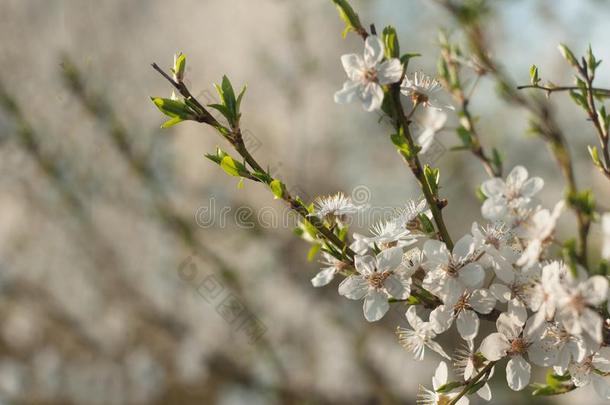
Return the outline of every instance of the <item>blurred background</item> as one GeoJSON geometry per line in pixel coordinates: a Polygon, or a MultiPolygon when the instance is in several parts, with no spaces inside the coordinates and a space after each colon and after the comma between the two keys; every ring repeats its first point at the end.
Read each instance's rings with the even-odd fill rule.
{"type": "MultiPolygon", "coordinates": [[[[305,199],[342,190],[375,207],[398,207],[419,194],[413,179],[388,140],[388,127],[356,105],[334,105],[333,94],[345,81],[339,55],[362,51],[362,42],[354,35],[341,39],[342,23],[330,1],[264,0],[150,1],[4,0],[0,1],[0,319],[0,404],[414,404],[419,383],[428,386],[438,357],[431,353],[419,364],[398,345],[394,330],[404,323],[404,308],[397,307],[381,322],[371,325],[363,319],[361,304],[338,296],[335,283],[317,290],[309,283],[320,264],[306,261],[308,246],[291,234],[295,219],[260,185],[248,183],[242,188],[202,155],[227,146],[211,129],[189,122],[167,130],[158,129],[164,119],[147,97],[171,95],[169,85],[149,66],[152,61],[169,70],[176,50],[187,54],[187,83],[202,102],[214,102],[213,84],[226,73],[237,87],[249,84],[242,108],[247,142],[255,157],[305,199]]],[[[498,0],[488,3],[484,31],[490,53],[515,83],[527,84],[529,66],[536,62],[544,79],[571,84],[571,72],[555,48],[562,41],[581,55],[590,42],[599,59],[610,59],[610,3],[604,0],[498,0]]],[[[527,134],[529,113],[498,98],[493,77],[483,77],[470,103],[484,146],[501,149],[507,170],[520,163],[547,182],[541,199],[549,207],[561,198],[565,183],[542,139],[527,134]]],[[[365,24],[394,25],[400,34],[402,50],[423,54],[409,66],[434,75],[439,54],[437,31],[446,27],[456,42],[465,39],[454,18],[440,5],[430,0],[354,0],[352,4],[365,24]]],[[[458,143],[453,115],[430,160],[441,167],[442,194],[450,200],[444,214],[452,235],[465,234],[480,216],[475,190],[487,174],[469,153],[449,151],[458,143]]],[[[594,129],[564,94],[552,95],[550,102],[572,151],[579,188],[595,188],[599,205],[609,207],[610,189],[590,163],[585,145],[596,144],[594,129]]],[[[547,401],[507,390],[500,366],[492,403],[598,403],[591,386],[547,401]]],[[[566,211],[559,226],[561,236],[573,233],[574,216],[566,211]]],[[[593,226],[591,257],[599,257],[599,227],[593,226]]],[[[609,67],[601,64],[598,86],[610,86],[609,67]]],[[[363,231],[371,224],[359,223],[355,229],[363,231]]]]}

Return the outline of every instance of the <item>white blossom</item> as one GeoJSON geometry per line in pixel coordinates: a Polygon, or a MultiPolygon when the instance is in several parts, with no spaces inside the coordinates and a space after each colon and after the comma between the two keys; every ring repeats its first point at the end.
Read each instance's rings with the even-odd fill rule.
{"type": "Polygon", "coordinates": [[[601,223],[602,223],[603,242],[602,251],[602,257],[607,260],[610,260],[610,213],[606,213],[602,215],[601,223]]]}
{"type": "Polygon", "coordinates": [[[343,88],[335,93],[334,97],[335,103],[347,103],[353,101],[356,97],[360,99],[365,110],[370,112],[379,109],[382,104],[384,96],[383,85],[391,84],[400,81],[403,71],[402,65],[399,60],[395,58],[382,62],[384,55],[384,46],[381,40],[377,36],[371,35],[366,38],[365,45],[364,56],[353,54],[342,55],[341,59],[344,69],[349,79],[344,83],[343,88]]]}
{"type": "Polygon", "coordinates": [[[369,255],[355,257],[355,265],[357,273],[348,277],[342,281],[339,287],[339,294],[354,300],[364,299],[363,309],[365,317],[369,322],[377,321],[385,315],[389,308],[388,298],[407,299],[410,293],[410,274],[406,274],[402,266],[403,250],[397,247],[382,251],[375,257],[369,255]]]}
{"type": "Polygon", "coordinates": [[[314,203],[315,208],[313,215],[314,215],[321,219],[326,220],[330,223],[344,223],[347,215],[355,214],[364,208],[353,203],[351,197],[347,196],[340,192],[332,196],[318,197],[314,203]]]}
{"type": "Polygon", "coordinates": [[[414,359],[419,361],[423,360],[426,346],[443,357],[450,360],[450,358],[439,344],[433,340],[438,336],[434,331],[431,323],[423,321],[417,314],[415,306],[410,306],[406,313],[406,317],[412,329],[403,328],[397,327],[397,333],[400,344],[408,351],[414,353],[414,359]]]}
{"type": "Polygon", "coordinates": [[[425,154],[433,144],[435,134],[443,129],[448,117],[446,113],[441,110],[431,108],[433,109],[426,109],[423,114],[417,116],[414,122],[417,129],[418,130],[415,136],[416,142],[421,148],[421,153],[425,154]]]}
{"type": "Polygon", "coordinates": [[[311,279],[311,282],[314,287],[321,287],[326,285],[330,283],[334,278],[336,274],[340,272],[347,267],[346,263],[325,252],[322,252],[323,260],[322,258],[321,263],[324,266],[321,271],[317,273],[315,277],[311,279]]]}
{"type": "Polygon", "coordinates": [[[541,362],[543,366],[553,366],[554,371],[560,375],[565,374],[571,362],[581,362],[589,352],[586,347],[584,340],[579,336],[573,335],[567,332],[560,324],[552,322],[544,323],[540,338],[537,343],[543,350],[545,359],[541,362]]]}
{"type": "Polygon", "coordinates": [[[478,289],[473,291],[465,291],[460,294],[459,290],[450,291],[445,299],[444,304],[439,306],[433,310],[430,316],[430,321],[433,325],[436,333],[440,334],[450,328],[454,320],[456,320],[458,332],[464,340],[472,340],[477,336],[479,328],[479,321],[477,313],[484,314],[489,314],[495,306],[496,300],[486,289],[478,289]]]}
{"type": "Polygon", "coordinates": [[[536,280],[528,291],[529,304],[535,313],[532,328],[537,329],[543,326],[545,322],[553,320],[556,310],[558,294],[561,287],[560,280],[567,274],[567,268],[563,262],[557,261],[545,264],[542,268],[540,278],[536,280]]]}
{"type": "Polygon", "coordinates": [[[610,386],[605,378],[594,371],[598,370],[603,373],[610,373],[610,347],[602,347],[596,354],[588,356],[581,362],[571,364],[568,369],[573,383],[578,387],[582,387],[592,383],[595,390],[599,397],[605,400],[610,400],[610,386]]]}
{"type": "Polygon", "coordinates": [[[453,107],[449,105],[443,105],[436,97],[438,92],[442,90],[441,84],[435,79],[421,72],[415,72],[411,75],[407,75],[404,79],[401,85],[401,91],[405,96],[410,97],[414,105],[419,104],[425,107],[437,109],[453,109],[453,107]]]}
{"type": "Polygon", "coordinates": [[[472,288],[477,288],[482,282],[484,278],[484,271],[481,265],[476,262],[474,239],[469,235],[464,235],[455,245],[452,252],[449,251],[444,243],[436,240],[427,240],[423,247],[425,260],[422,266],[427,272],[423,284],[425,288],[444,299],[452,291],[463,292],[467,287],[472,288]]]}
{"type": "Polygon", "coordinates": [[[481,187],[481,191],[487,198],[483,204],[482,209],[482,213],[485,218],[489,220],[493,220],[502,219],[513,210],[526,207],[530,204],[534,195],[543,188],[544,181],[538,177],[528,178],[528,172],[523,166],[516,166],[509,174],[505,181],[499,178],[495,178],[485,181],[481,187]]]}
{"type": "Polygon", "coordinates": [[[527,246],[516,264],[520,266],[528,267],[533,265],[539,261],[544,249],[551,241],[554,230],[558,219],[565,205],[563,201],[559,201],[555,206],[552,212],[546,209],[540,209],[532,215],[530,219],[523,227],[524,232],[519,235],[527,240],[527,246]]]}
{"type": "Polygon", "coordinates": [[[531,367],[524,357],[527,354],[530,361],[542,366],[545,364],[547,356],[546,351],[544,346],[540,344],[540,335],[534,334],[531,328],[531,322],[528,321],[524,326],[511,315],[507,313],[502,313],[496,322],[498,332],[488,335],[482,342],[480,348],[481,353],[490,361],[497,361],[504,357],[510,357],[506,369],[506,375],[508,384],[511,389],[518,391],[526,387],[530,380],[531,372],[531,367]]]}
{"type": "Polygon", "coordinates": [[[576,335],[586,334],[598,344],[602,342],[602,331],[603,319],[594,308],[606,301],[608,293],[608,281],[605,277],[597,275],[587,278],[586,274],[584,270],[580,270],[577,277],[573,277],[569,272],[563,280],[563,288],[557,289],[557,311],[556,318],[563,325],[567,332],[576,335]]]}
{"type": "MultiPolygon", "coordinates": [[[[474,351],[474,340],[467,340],[464,347],[460,349],[457,349],[453,357],[454,361],[454,368],[457,374],[466,381],[473,377],[485,367],[488,364],[482,356],[474,351]]],[[[477,395],[486,401],[490,401],[492,397],[491,390],[487,382],[477,391],[477,395]]],[[[494,373],[494,367],[492,367],[487,378],[487,381],[491,379],[494,373]]]]}
{"type": "Polygon", "coordinates": [[[370,246],[376,246],[380,249],[385,249],[395,247],[402,247],[410,245],[416,242],[416,236],[412,234],[410,230],[405,227],[403,223],[395,219],[391,219],[386,221],[380,221],[372,226],[371,229],[372,236],[365,239],[370,246]]]}
{"type": "Polygon", "coordinates": [[[508,313],[512,315],[522,326],[527,320],[527,307],[530,303],[534,294],[535,286],[536,281],[539,279],[540,271],[539,267],[533,267],[516,273],[513,282],[507,284],[499,283],[493,283],[490,287],[490,291],[499,301],[508,303],[508,313]]]}
{"type": "MultiPolygon", "coordinates": [[[[436,392],[439,388],[448,382],[448,369],[447,364],[443,361],[441,361],[435,370],[432,380],[433,389],[431,390],[423,386],[420,386],[418,395],[417,404],[422,405],[442,405],[450,403],[458,394],[457,392],[451,393],[440,393],[436,392]]],[[[463,396],[455,403],[458,405],[468,405],[469,401],[467,397],[463,396]]]]}
{"type": "Polygon", "coordinates": [[[519,257],[516,248],[511,244],[514,237],[510,230],[504,223],[500,222],[484,226],[479,226],[475,221],[471,228],[471,232],[474,238],[475,246],[485,254],[481,257],[480,261],[484,266],[493,268],[498,278],[504,282],[509,283],[513,281],[515,276],[513,265],[519,257]]]}

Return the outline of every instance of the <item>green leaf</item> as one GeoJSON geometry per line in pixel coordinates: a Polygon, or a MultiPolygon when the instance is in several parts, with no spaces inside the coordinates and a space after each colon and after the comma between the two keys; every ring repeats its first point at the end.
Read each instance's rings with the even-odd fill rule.
{"type": "Polygon", "coordinates": [[[501,172],[502,165],[503,163],[503,159],[500,153],[496,147],[492,148],[492,161],[498,172],[501,172]]]}
{"type": "Polygon", "coordinates": [[[587,101],[584,95],[581,94],[573,90],[570,90],[569,94],[570,96],[576,104],[582,107],[586,107],[587,105],[587,101]]]}
{"type": "Polygon", "coordinates": [[[591,190],[585,190],[578,192],[574,193],[570,193],[567,198],[569,204],[573,207],[587,216],[592,217],[595,211],[595,202],[594,195],[591,190]]]}
{"type": "Polygon", "coordinates": [[[240,111],[241,103],[244,95],[247,89],[247,85],[244,85],[237,98],[236,107],[236,111],[239,115],[240,111]]]}
{"type": "Polygon", "coordinates": [[[262,182],[266,184],[269,184],[273,179],[267,173],[263,172],[255,172],[251,174],[262,182]]]}
{"type": "Polygon", "coordinates": [[[321,249],[321,245],[317,243],[313,245],[312,245],[307,255],[307,261],[311,262],[311,260],[312,262],[320,250],[321,249]]]}
{"type": "Polygon", "coordinates": [[[430,234],[435,232],[435,228],[432,222],[428,217],[428,216],[422,213],[418,215],[418,218],[422,226],[423,231],[430,234]]]}
{"type": "Polygon", "coordinates": [[[437,195],[440,176],[440,170],[437,168],[433,168],[428,165],[426,165],[424,169],[424,174],[426,178],[430,188],[430,190],[432,194],[437,195]]]}
{"type": "Polygon", "coordinates": [[[269,185],[273,194],[277,200],[283,198],[285,190],[285,186],[280,180],[274,179],[269,185]]]}
{"type": "Polygon", "coordinates": [[[484,202],[487,198],[487,197],[483,192],[481,188],[482,187],[478,187],[475,192],[475,194],[477,198],[480,202],[484,202]]]}
{"type": "Polygon", "coordinates": [[[530,69],[530,81],[532,85],[537,85],[540,80],[538,73],[538,68],[536,65],[532,65],[530,69]]]}
{"type": "Polygon", "coordinates": [[[601,162],[599,158],[599,154],[598,151],[597,146],[588,146],[588,150],[590,154],[593,161],[594,165],[598,167],[602,167],[601,162]]]}
{"type": "Polygon", "coordinates": [[[244,177],[240,178],[239,183],[238,181],[237,188],[239,189],[243,189],[244,187],[244,178],[242,178],[244,177]]]}
{"type": "Polygon", "coordinates": [[[186,56],[180,52],[179,52],[174,55],[174,66],[172,70],[173,76],[174,74],[174,79],[179,83],[183,81],[186,63],[186,56]]]}
{"type": "Polygon", "coordinates": [[[535,385],[535,389],[532,393],[533,396],[551,396],[555,395],[564,394],[573,390],[577,388],[573,385],[566,384],[559,387],[552,387],[544,385],[535,385]]]}
{"type": "Polygon", "coordinates": [[[559,44],[558,48],[560,52],[566,61],[572,66],[577,68],[579,65],[576,58],[570,49],[564,44],[559,44]]]}
{"type": "Polygon", "coordinates": [[[578,274],[577,271],[577,262],[578,258],[576,244],[576,239],[570,239],[565,241],[563,245],[561,253],[565,262],[570,270],[572,275],[576,278],[578,274]]]}
{"type": "Polygon", "coordinates": [[[162,113],[168,116],[173,118],[178,117],[184,120],[194,119],[195,117],[191,110],[189,108],[184,102],[170,99],[169,98],[151,97],[152,101],[162,113]]]}
{"type": "Polygon", "coordinates": [[[345,23],[345,28],[342,34],[344,39],[348,32],[353,31],[359,32],[364,30],[361,24],[358,16],[350,5],[347,0],[331,0],[336,6],[339,13],[340,17],[345,23]]]}
{"type": "Polygon", "coordinates": [[[161,128],[165,129],[184,121],[185,120],[179,117],[174,117],[169,120],[165,122],[161,125],[161,128]]]}
{"type": "Polygon", "coordinates": [[[446,393],[451,391],[457,388],[465,385],[464,382],[458,381],[451,381],[447,383],[442,385],[438,388],[436,390],[437,393],[446,393]]]}
{"type": "Polygon", "coordinates": [[[400,58],[400,60],[403,66],[403,70],[406,71],[408,66],[408,64],[411,58],[413,58],[421,56],[421,54],[417,53],[405,53],[407,54],[403,54],[400,58]]]}
{"type": "Polygon", "coordinates": [[[221,168],[228,174],[236,177],[241,176],[245,167],[240,163],[235,161],[232,157],[227,155],[223,157],[220,163],[221,168]]]}
{"type": "Polygon", "coordinates": [[[466,395],[471,395],[475,394],[486,384],[487,380],[486,378],[483,378],[480,380],[475,384],[471,387],[470,387],[466,393],[466,395]]]}
{"type": "Polygon", "coordinates": [[[221,84],[224,97],[224,103],[227,108],[231,113],[235,117],[237,103],[233,87],[230,81],[225,74],[222,79],[222,84],[221,84]]]}
{"type": "Polygon", "coordinates": [[[383,40],[385,47],[385,55],[387,59],[399,58],[400,54],[399,44],[397,34],[395,28],[391,26],[387,26],[383,31],[383,40]]]}
{"type": "Polygon", "coordinates": [[[463,126],[460,125],[457,129],[456,131],[462,142],[463,146],[467,148],[471,148],[473,143],[472,132],[467,129],[463,126]]]}

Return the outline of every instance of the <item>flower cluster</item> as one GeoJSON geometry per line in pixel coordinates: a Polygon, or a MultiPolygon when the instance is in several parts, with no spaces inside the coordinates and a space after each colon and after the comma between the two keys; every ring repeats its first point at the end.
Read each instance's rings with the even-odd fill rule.
{"type": "MultiPolygon", "coordinates": [[[[489,400],[492,394],[486,382],[492,375],[495,364],[505,358],[507,385],[514,390],[522,390],[530,383],[531,365],[551,368],[556,375],[569,380],[575,388],[591,383],[602,398],[610,400],[610,387],[602,376],[610,372],[610,348],[605,346],[604,328],[609,289],[607,277],[599,275],[589,276],[582,267],[551,259],[550,249],[555,241],[555,226],[563,205],[559,202],[552,211],[541,207],[535,197],[543,187],[543,179],[536,177],[529,178],[526,168],[517,165],[504,180],[494,177],[480,186],[486,198],[481,211],[488,224],[473,223],[470,233],[458,240],[451,250],[433,234],[424,231],[422,224],[429,215],[425,202],[410,201],[403,210],[389,220],[372,226],[370,236],[355,234],[351,246],[356,253],[354,267],[325,253],[325,267],[312,281],[314,286],[327,285],[337,273],[347,275],[338,287],[339,294],[354,300],[363,300],[364,317],[369,321],[378,321],[387,313],[392,302],[417,303],[417,297],[427,297],[438,303],[424,321],[414,305],[409,305],[406,315],[410,327],[397,329],[399,342],[419,360],[423,360],[426,347],[447,359],[452,359],[435,339],[455,326],[468,349],[457,353],[454,360],[465,384],[477,376],[479,395],[489,400]],[[497,331],[480,337],[481,318],[495,322],[497,331]]],[[[453,390],[433,391],[423,388],[419,402],[426,404],[444,403],[457,395],[453,390]]],[[[441,361],[433,381],[435,390],[447,383],[447,365],[441,361]]],[[[335,199],[333,206],[337,214],[352,211],[354,205],[347,199],[335,199]]],[[[322,220],[329,214],[323,210],[317,213],[322,220]]]]}
{"type": "MultiPolygon", "coordinates": [[[[410,201],[389,219],[374,224],[367,234],[349,233],[351,216],[365,209],[341,193],[317,199],[309,206],[261,166],[246,148],[239,125],[242,91],[237,98],[228,77],[217,87],[223,104],[208,106],[221,112],[229,127],[212,117],[203,105],[196,103],[181,81],[185,60],[178,57],[171,81],[185,99],[183,105],[172,100],[152,99],[173,123],[188,119],[210,124],[236,149],[244,163],[221,150],[207,157],[232,176],[261,183],[300,215],[301,221],[296,233],[311,244],[310,258],[321,251],[323,269],[310,281],[315,288],[330,285],[335,278],[343,277],[338,286],[339,294],[351,300],[362,300],[365,320],[373,322],[383,319],[393,305],[406,307],[407,327],[397,327],[398,342],[418,360],[423,360],[428,349],[454,364],[458,380],[448,381],[449,369],[444,360],[437,366],[431,389],[421,387],[420,404],[465,404],[474,393],[488,401],[493,397],[489,383],[496,367],[506,367],[507,386],[518,392],[531,384],[532,365],[548,369],[547,384],[534,384],[535,395],[559,395],[590,383],[602,399],[610,400],[610,386],[604,378],[610,374],[610,304],[609,297],[610,214],[601,215],[602,231],[606,238],[598,267],[588,262],[587,235],[591,226],[599,220],[591,191],[577,191],[568,150],[553,124],[546,126],[547,113],[534,108],[541,128],[534,128],[549,142],[569,185],[566,198],[549,209],[536,198],[544,186],[542,178],[530,176],[525,167],[515,166],[503,180],[503,159],[495,148],[489,154],[481,145],[456,66],[463,55],[441,35],[442,56],[438,80],[420,72],[407,72],[408,60],[416,54],[400,55],[396,30],[386,26],[380,39],[373,24],[370,35],[346,0],[333,0],[346,24],[346,31],[354,31],[365,40],[364,55],[347,54],[340,57],[348,79],[334,97],[337,104],[360,100],[366,111],[381,111],[391,120],[394,132],[389,137],[420,186],[424,199],[410,201]],[[419,154],[429,149],[436,133],[442,130],[453,107],[441,101],[444,87],[460,106],[457,133],[463,144],[456,149],[470,151],[481,161],[491,178],[479,186],[483,222],[476,222],[454,243],[441,213],[448,201],[440,196],[440,169],[422,163],[419,154]],[[566,205],[576,213],[579,240],[560,241],[555,227],[566,205]],[[458,350],[443,349],[441,336],[454,328],[464,345],[458,350]],[[403,97],[411,103],[409,111],[403,107],[403,97]]],[[[563,52],[584,78],[571,94],[589,113],[607,144],[610,117],[604,110],[595,111],[594,101],[605,91],[591,90],[592,74],[599,63],[591,53],[579,63],[564,47],[563,52]]],[[[601,163],[597,150],[590,152],[597,166],[610,177],[610,169],[601,163]]],[[[539,82],[537,68],[531,72],[534,85],[539,82]]],[[[518,98],[518,104],[530,106],[518,98]]]]}

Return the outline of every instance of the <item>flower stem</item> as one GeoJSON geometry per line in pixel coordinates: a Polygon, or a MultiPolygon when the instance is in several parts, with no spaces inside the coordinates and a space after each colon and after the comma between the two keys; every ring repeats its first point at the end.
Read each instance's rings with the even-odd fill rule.
{"type": "Polygon", "coordinates": [[[440,201],[437,196],[433,193],[428,180],[425,175],[417,153],[416,152],[416,147],[409,129],[410,122],[405,114],[400,97],[400,89],[399,85],[393,85],[389,91],[392,98],[396,116],[397,123],[402,127],[409,149],[414,152],[411,157],[406,160],[414,175],[420,184],[422,191],[430,209],[440,237],[445,243],[450,251],[453,249],[453,243],[445,224],[441,210],[445,205],[446,201],[440,201]]]}

